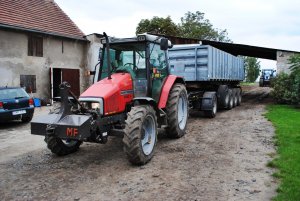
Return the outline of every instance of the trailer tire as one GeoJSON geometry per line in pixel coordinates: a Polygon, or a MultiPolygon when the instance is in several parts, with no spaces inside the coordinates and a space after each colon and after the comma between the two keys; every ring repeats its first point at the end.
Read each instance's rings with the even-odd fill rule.
{"type": "Polygon", "coordinates": [[[233,94],[232,89],[230,89],[228,90],[229,96],[229,100],[228,104],[226,108],[227,110],[231,110],[233,107],[233,98],[232,94],[233,96],[232,92],[233,94]]]}
{"type": "Polygon", "coordinates": [[[124,150],[130,162],[135,165],[143,165],[150,161],[153,156],[157,140],[157,120],[156,113],[152,106],[146,105],[139,105],[132,108],[128,115],[125,126],[123,141],[124,146],[124,150]]]}
{"type": "Polygon", "coordinates": [[[242,101],[242,92],[241,88],[237,88],[237,106],[240,106],[242,101]]]}
{"type": "Polygon", "coordinates": [[[213,95],[212,100],[213,107],[212,110],[208,110],[204,111],[205,116],[209,118],[214,118],[216,116],[217,110],[217,99],[216,95],[213,95]]]}
{"type": "Polygon", "coordinates": [[[179,83],[175,83],[172,88],[169,94],[166,109],[167,119],[168,125],[166,129],[166,133],[168,137],[173,138],[179,138],[183,136],[184,136],[187,124],[188,114],[189,116],[188,105],[188,101],[186,88],[184,84],[179,83]]]}
{"type": "Polygon", "coordinates": [[[47,144],[47,148],[51,150],[51,152],[59,156],[62,156],[70,154],[76,152],[79,148],[82,143],[82,141],[73,140],[68,143],[66,143],[61,139],[55,136],[47,136],[45,137],[45,141],[47,144]]]}
{"type": "Polygon", "coordinates": [[[237,88],[233,88],[232,90],[233,98],[233,108],[237,106],[238,99],[237,88]]]}
{"type": "Polygon", "coordinates": [[[229,93],[228,91],[229,89],[227,85],[220,85],[217,92],[218,102],[218,107],[221,108],[226,108],[228,106],[229,98],[229,93]]]}

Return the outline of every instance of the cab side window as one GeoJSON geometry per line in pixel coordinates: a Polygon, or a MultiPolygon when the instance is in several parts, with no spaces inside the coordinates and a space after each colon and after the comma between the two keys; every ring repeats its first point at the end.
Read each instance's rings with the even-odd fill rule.
{"type": "Polygon", "coordinates": [[[166,69],[166,59],[165,52],[162,50],[161,50],[159,45],[155,44],[150,44],[150,63],[153,68],[158,68],[156,69],[161,70],[166,69]]]}

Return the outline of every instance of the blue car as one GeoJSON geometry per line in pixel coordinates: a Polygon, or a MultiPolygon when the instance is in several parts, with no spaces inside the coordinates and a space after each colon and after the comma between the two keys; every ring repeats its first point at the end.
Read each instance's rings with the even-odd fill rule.
{"type": "Polygon", "coordinates": [[[29,97],[29,96],[23,88],[17,87],[0,87],[0,122],[3,122],[13,120],[20,120],[23,122],[30,122],[33,116],[34,112],[34,103],[33,99],[29,97]]]}

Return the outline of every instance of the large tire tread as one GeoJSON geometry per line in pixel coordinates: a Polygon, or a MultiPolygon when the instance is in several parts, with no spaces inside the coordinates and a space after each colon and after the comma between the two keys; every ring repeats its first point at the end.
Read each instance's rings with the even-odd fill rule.
{"type": "Polygon", "coordinates": [[[238,101],[237,102],[237,106],[240,106],[242,101],[242,92],[241,88],[237,88],[237,95],[238,101]]]}
{"type": "MultiPolygon", "coordinates": [[[[155,149],[155,145],[151,154],[147,155],[144,154],[141,145],[141,127],[144,120],[147,114],[152,114],[155,120],[157,123],[157,119],[156,114],[154,110],[151,106],[145,105],[142,105],[138,106],[132,107],[131,111],[128,114],[125,127],[123,141],[124,147],[124,151],[126,154],[130,162],[135,165],[143,165],[150,161],[153,155],[154,149],[155,149]]],[[[155,143],[156,143],[157,139],[157,124],[156,122],[156,139],[155,143]]]]}
{"type": "Polygon", "coordinates": [[[55,136],[46,136],[45,141],[47,144],[48,149],[50,149],[52,153],[57,154],[55,155],[62,156],[67,155],[73,153],[77,151],[82,143],[81,141],[77,141],[74,145],[70,146],[68,146],[59,138],[55,136]]]}
{"type": "Polygon", "coordinates": [[[234,96],[233,98],[233,93],[232,89],[229,89],[228,94],[229,92],[229,99],[228,106],[226,108],[227,110],[231,110],[233,107],[233,100],[234,96]]]}
{"type": "MultiPolygon", "coordinates": [[[[185,135],[185,129],[183,130],[180,129],[178,125],[178,121],[177,116],[178,116],[177,111],[177,103],[181,92],[182,93],[188,94],[184,85],[179,83],[176,83],[172,88],[169,95],[167,103],[166,111],[168,118],[168,126],[166,129],[167,136],[171,138],[179,138],[185,135]]],[[[188,111],[187,114],[188,116],[188,111]]]]}
{"type": "Polygon", "coordinates": [[[209,118],[213,118],[216,117],[217,109],[218,105],[217,107],[218,104],[217,103],[217,98],[214,94],[213,99],[213,104],[215,104],[216,110],[214,112],[214,108],[211,110],[204,111],[204,115],[209,118]]]}
{"type": "Polygon", "coordinates": [[[226,85],[220,85],[217,92],[218,102],[218,108],[220,108],[224,109],[228,106],[229,98],[229,91],[228,93],[229,87],[226,85]]]}

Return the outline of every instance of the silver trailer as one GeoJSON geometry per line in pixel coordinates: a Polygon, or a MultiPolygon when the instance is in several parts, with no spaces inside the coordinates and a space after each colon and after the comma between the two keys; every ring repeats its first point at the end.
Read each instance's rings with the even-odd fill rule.
{"type": "Polygon", "coordinates": [[[194,45],[176,45],[168,51],[169,63],[169,67],[170,73],[175,75],[184,77],[186,81],[240,81],[244,80],[244,62],[242,58],[237,57],[213,47],[208,45],[192,44],[194,45]]]}
{"type": "Polygon", "coordinates": [[[244,62],[242,58],[234,56],[230,54],[208,45],[192,44],[187,45],[176,45],[168,51],[169,72],[172,74],[183,77],[186,83],[186,87],[189,94],[189,100],[190,108],[203,111],[207,117],[215,117],[216,113],[218,109],[230,109],[241,104],[242,92],[239,85],[240,81],[244,80],[245,73],[244,72],[244,62]]]}

